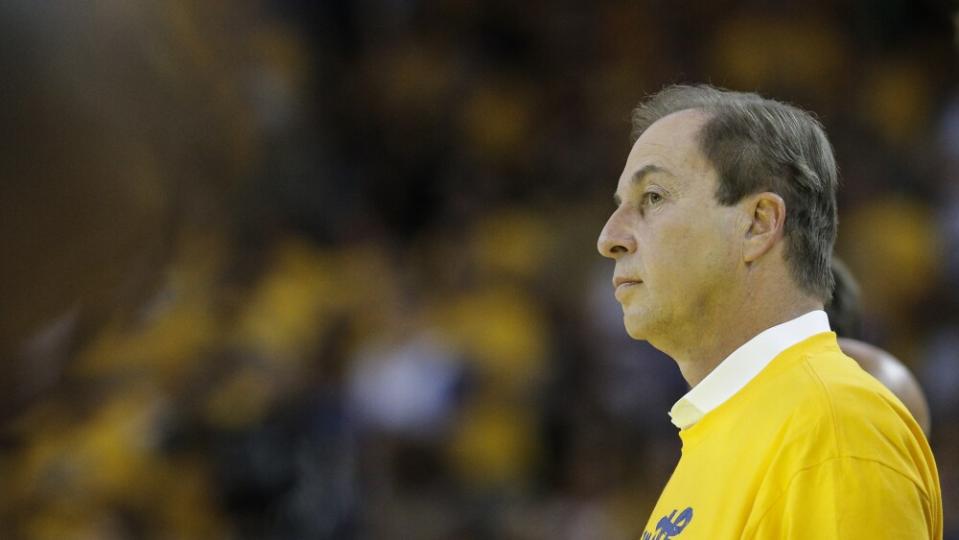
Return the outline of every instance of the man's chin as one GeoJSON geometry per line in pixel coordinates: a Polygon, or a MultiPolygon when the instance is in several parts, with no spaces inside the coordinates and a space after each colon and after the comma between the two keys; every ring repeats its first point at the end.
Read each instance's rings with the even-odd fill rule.
{"type": "Polygon", "coordinates": [[[637,315],[624,314],[624,324],[627,334],[632,338],[636,340],[648,340],[648,324],[644,317],[641,317],[637,315]]]}

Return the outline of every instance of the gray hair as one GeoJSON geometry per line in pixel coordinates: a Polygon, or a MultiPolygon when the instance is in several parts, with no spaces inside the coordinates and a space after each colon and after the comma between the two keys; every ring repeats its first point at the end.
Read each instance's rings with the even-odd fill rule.
{"type": "Polygon", "coordinates": [[[837,169],[831,146],[819,121],[810,113],[790,105],[751,93],[733,92],[705,85],[695,86],[674,85],[664,89],[640,103],[632,115],[632,141],[636,139],[657,120],[676,112],[692,109],[705,111],[710,116],[698,134],[698,142],[703,153],[716,169],[720,178],[716,198],[721,204],[732,205],[748,195],[764,191],[775,192],[784,199],[787,213],[784,225],[785,257],[795,281],[803,290],[827,302],[832,295],[834,280],[831,270],[831,257],[837,229],[837,169]]]}

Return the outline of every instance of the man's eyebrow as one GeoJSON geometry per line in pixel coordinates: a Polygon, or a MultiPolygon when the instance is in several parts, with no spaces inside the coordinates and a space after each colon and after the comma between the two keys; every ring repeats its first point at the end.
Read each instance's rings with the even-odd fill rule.
{"type": "MultiPolygon", "coordinates": [[[[667,169],[655,164],[647,164],[638,170],[632,175],[631,182],[632,186],[637,186],[644,182],[647,176],[657,173],[665,174],[670,176],[674,175],[667,169]]],[[[622,203],[621,198],[618,194],[614,194],[613,198],[616,206],[620,206],[622,203]]]]}
{"type": "Polygon", "coordinates": [[[656,164],[648,164],[643,167],[634,173],[631,180],[633,185],[638,185],[642,183],[649,174],[660,173],[673,176],[669,170],[656,164]]]}

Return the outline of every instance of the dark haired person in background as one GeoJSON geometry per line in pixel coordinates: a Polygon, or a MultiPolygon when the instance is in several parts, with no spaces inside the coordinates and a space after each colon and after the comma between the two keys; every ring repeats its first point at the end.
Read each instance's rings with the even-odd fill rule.
{"type": "Polygon", "coordinates": [[[223,82],[219,58],[209,54],[206,65],[196,59],[223,36],[214,33],[198,38],[196,6],[184,2],[131,4],[122,2],[40,4],[21,0],[0,3],[0,65],[4,81],[0,88],[0,216],[0,371],[0,424],[23,409],[25,402],[38,399],[57,379],[62,367],[48,358],[67,356],[108,320],[131,321],[158,289],[172,257],[177,235],[194,224],[210,231],[224,222],[231,190],[242,170],[248,141],[234,86],[223,82]],[[38,341],[66,350],[37,361],[30,352],[38,341]]]}
{"type": "Polygon", "coordinates": [[[616,207],[598,238],[599,253],[616,261],[613,283],[629,336],[649,342],[673,358],[692,389],[669,412],[683,442],[683,453],[643,532],[642,539],[837,538],[942,538],[943,531],[941,494],[935,460],[921,429],[899,400],[840,350],[823,309],[834,289],[830,260],[836,235],[836,167],[831,146],[820,124],[807,112],[757,95],[723,91],[708,86],[667,88],[640,104],[633,114],[634,143],[615,192],[616,207]]]}
{"type": "Polygon", "coordinates": [[[862,341],[861,329],[862,321],[859,286],[849,270],[839,259],[833,256],[833,274],[835,282],[833,297],[826,309],[832,327],[838,337],[838,342],[843,352],[858,362],[864,369],[887,387],[898,397],[912,414],[927,436],[931,433],[931,422],[927,400],[921,387],[913,375],[903,363],[886,351],[862,341]]]}
{"type": "MultiPolygon", "coordinates": [[[[216,497],[214,472],[205,464],[216,436],[199,437],[198,405],[230,373],[219,359],[195,354],[179,345],[188,340],[168,332],[151,344],[149,337],[199,296],[171,283],[195,266],[182,265],[184,240],[226,237],[235,209],[232,204],[254,158],[255,137],[237,78],[235,36],[242,32],[242,9],[186,0],[163,2],[41,2],[10,0],[0,3],[0,72],[0,122],[0,336],[0,520],[3,538],[218,538],[229,525],[216,497]],[[203,373],[220,373],[219,378],[199,379],[203,373]]],[[[195,335],[207,340],[217,336],[213,325],[195,324],[195,335]]],[[[212,285],[203,290],[212,307],[218,293],[212,285]]]]}

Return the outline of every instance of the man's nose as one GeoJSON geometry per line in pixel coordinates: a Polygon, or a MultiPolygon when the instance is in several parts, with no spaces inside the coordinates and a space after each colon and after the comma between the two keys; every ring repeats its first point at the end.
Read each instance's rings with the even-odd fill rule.
{"type": "Polygon", "coordinates": [[[597,248],[600,254],[605,257],[616,259],[620,256],[627,253],[635,253],[637,246],[635,238],[624,225],[618,215],[618,212],[614,212],[607,221],[599,236],[597,243],[597,248]]]}

